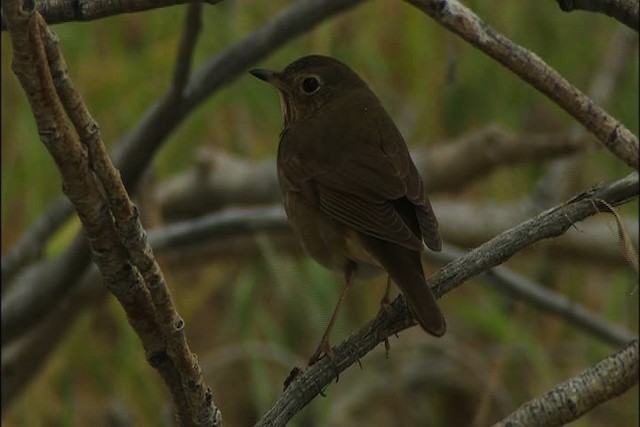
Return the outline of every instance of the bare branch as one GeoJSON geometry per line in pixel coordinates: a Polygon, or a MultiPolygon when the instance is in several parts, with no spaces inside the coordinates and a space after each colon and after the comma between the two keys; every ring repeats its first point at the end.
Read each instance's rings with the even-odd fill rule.
{"type": "Polygon", "coordinates": [[[10,291],[3,295],[1,302],[0,342],[3,346],[18,337],[45,317],[48,311],[52,309],[55,302],[61,300],[73,288],[69,284],[75,282],[83,273],[91,261],[90,255],[85,235],[79,234],[74,238],[65,251],[54,261],[48,261],[29,267],[15,276],[10,291]]]}
{"type": "MultiPolygon", "coordinates": [[[[613,205],[617,205],[637,196],[639,191],[638,174],[635,172],[599,191],[584,193],[560,205],[546,211],[508,230],[452,262],[427,279],[428,284],[432,286],[436,296],[440,297],[463,283],[470,278],[507,260],[520,250],[540,240],[560,235],[575,223],[599,212],[597,199],[602,199],[613,205]]],[[[334,348],[335,365],[326,357],[293,378],[284,392],[272,407],[256,425],[261,426],[284,425],[332,381],[336,374],[334,366],[341,372],[354,363],[387,338],[415,324],[403,298],[399,297],[390,306],[389,312],[382,312],[362,328],[354,333],[346,340],[334,348]]]]}
{"type": "Polygon", "coordinates": [[[561,426],[574,420],[606,401],[622,394],[638,383],[639,367],[639,361],[638,340],[636,339],[621,350],[609,356],[591,368],[584,371],[580,374],[554,387],[542,396],[527,402],[506,418],[493,425],[493,427],[510,427],[533,426],[544,427],[561,426]]]}
{"type": "Polygon", "coordinates": [[[637,32],[640,26],[640,9],[638,0],[556,0],[562,11],[569,12],[576,10],[582,10],[602,13],[613,17],[620,22],[637,32]]]}
{"type": "Polygon", "coordinates": [[[201,19],[202,3],[196,2],[188,5],[185,21],[183,27],[183,31],[179,45],[171,90],[174,96],[179,101],[183,94],[183,91],[189,76],[191,69],[194,48],[202,27],[202,17],[201,19]]]}
{"type": "Polygon", "coordinates": [[[455,0],[444,1],[438,0],[406,0],[430,16],[435,20],[511,70],[569,113],[592,133],[616,156],[628,165],[636,170],[640,169],[640,155],[638,138],[623,125],[571,84],[535,54],[511,41],[484,22],[470,10],[455,0]]]}
{"type": "Polygon", "coordinates": [[[140,223],[137,210],[128,197],[118,171],[113,167],[100,136],[97,124],[90,115],[79,93],[75,90],[67,73],[66,64],[58,48],[57,39],[37,12],[29,14],[21,11],[17,0],[12,5],[8,1],[1,4],[7,13],[8,24],[14,46],[13,70],[18,77],[30,102],[41,139],[54,159],[62,176],[64,191],[74,205],[89,241],[94,261],[100,269],[105,285],[117,298],[125,310],[129,322],[142,341],[149,363],[156,368],[171,391],[180,425],[187,426],[216,426],[221,424],[220,412],[214,405],[211,392],[204,382],[195,356],[189,349],[184,333],[184,323],[175,310],[171,296],[140,223]],[[67,116],[78,135],[72,133],[67,124],[67,116]]]}
{"type": "MultiPolygon", "coordinates": [[[[106,0],[43,0],[37,2],[36,9],[44,18],[46,22],[50,25],[67,22],[82,21],[91,21],[117,15],[144,11],[188,3],[195,3],[196,0],[133,0],[121,2],[117,2],[106,0]]],[[[197,1],[212,4],[218,3],[222,0],[199,0],[197,1]]],[[[0,29],[6,31],[6,23],[3,14],[0,29]]]]}
{"type": "Polygon", "coordinates": [[[40,216],[34,224],[23,234],[18,242],[10,248],[7,254],[2,257],[1,266],[1,285],[3,294],[10,287],[11,281],[15,274],[27,265],[40,258],[44,247],[49,238],[68,217],[73,207],[67,198],[60,198],[52,204],[44,214],[40,216]]]}

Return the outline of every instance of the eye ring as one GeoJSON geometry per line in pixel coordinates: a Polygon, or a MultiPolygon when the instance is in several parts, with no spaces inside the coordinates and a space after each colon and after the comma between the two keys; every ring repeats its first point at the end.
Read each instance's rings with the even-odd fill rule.
{"type": "Polygon", "coordinates": [[[301,84],[302,89],[305,94],[310,95],[316,92],[321,87],[321,83],[318,77],[312,75],[304,78],[301,84]]]}

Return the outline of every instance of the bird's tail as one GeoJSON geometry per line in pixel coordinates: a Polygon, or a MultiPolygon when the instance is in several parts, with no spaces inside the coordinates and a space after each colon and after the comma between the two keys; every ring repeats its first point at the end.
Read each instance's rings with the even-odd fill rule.
{"type": "Polygon", "coordinates": [[[438,306],[434,295],[426,282],[420,259],[420,253],[402,246],[371,237],[366,237],[364,243],[371,254],[379,261],[402,292],[410,307],[418,323],[427,333],[439,337],[446,333],[446,321],[438,306]]]}

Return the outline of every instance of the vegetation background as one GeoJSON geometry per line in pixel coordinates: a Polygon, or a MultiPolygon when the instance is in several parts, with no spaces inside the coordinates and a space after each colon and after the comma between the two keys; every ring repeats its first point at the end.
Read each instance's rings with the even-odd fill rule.
{"type": "MultiPolygon", "coordinates": [[[[486,425],[501,418],[530,397],[579,372],[613,351],[608,345],[534,309],[508,300],[475,279],[444,297],[440,304],[449,321],[449,335],[437,341],[413,327],[391,341],[390,358],[380,347],[362,360],[362,369],[351,368],[291,422],[297,426],[408,425],[486,425]]],[[[571,127],[573,119],[506,69],[402,1],[380,0],[360,5],[298,37],[256,67],[279,68],[310,52],[335,56],[352,66],[370,85],[399,124],[409,145],[442,143],[495,122],[517,132],[556,131],[571,127]]],[[[275,251],[267,235],[256,236],[261,254],[250,259],[187,257],[164,257],[159,260],[187,327],[187,333],[228,426],[251,425],[275,400],[292,365],[304,363],[319,339],[341,288],[342,278],[302,256],[285,256],[275,251]]],[[[3,426],[166,425],[169,408],[164,385],[145,360],[142,349],[116,301],[111,297],[84,313],[37,376],[4,414],[3,426]]],[[[142,114],[170,84],[185,7],[176,7],[82,23],[54,25],[73,80],[100,126],[104,141],[111,144],[138,122],[142,114]]],[[[277,93],[247,73],[214,94],[171,135],[153,161],[154,179],[160,182],[192,166],[198,150],[208,146],[254,160],[274,158],[281,121],[277,93]]],[[[565,14],[552,2],[465,2],[495,29],[536,53],[582,91],[586,89],[620,24],[602,15],[578,12],[565,14]]],[[[52,160],[40,142],[26,99],[10,68],[11,46],[7,32],[2,32],[2,255],[52,202],[61,197],[60,178],[52,160]]],[[[576,300],[610,320],[638,333],[637,278],[627,266],[598,265],[548,256],[543,243],[513,258],[507,266],[576,300]]],[[[203,29],[196,48],[194,67],[269,19],[290,2],[278,0],[267,2],[225,2],[203,9],[203,29]]],[[[531,163],[499,169],[483,180],[440,198],[501,203],[519,200],[531,192],[547,165],[531,163]]],[[[384,277],[360,282],[354,287],[341,314],[333,339],[336,343],[376,314],[386,281],[384,277]]],[[[577,426],[638,426],[638,387],[571,424],[577,426]]],[[[608,111],[638,135],[638,56],[636,52],[616,90],[608,111]]],[[[626,174],[627,168],[604,149],[596,149],[587,154],[577,191],[599,182],[610,182],[626,174]]],[[[74,217],[47,247],[46,256],[56,256],[80,227],[74,217]]],[[[637,202],[622,208],[621,214],[638,217],[637,202]]]]}

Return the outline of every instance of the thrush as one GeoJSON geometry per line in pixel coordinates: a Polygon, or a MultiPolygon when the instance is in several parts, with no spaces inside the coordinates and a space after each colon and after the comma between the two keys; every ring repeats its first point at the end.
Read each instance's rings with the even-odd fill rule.
{"type": "MultiPolygon", "coordinates": [[[[308,253],[323,266],[344,272],[345,285],[318,348],[309,361],[310,365],[319,360],[323,353],[333,358],[329,337],[342,302],[359,271],[370,269],[384,269],[401,290],[418,324],[430,335],[442,336],[446,330],[445,320],[426,281],[421,261],[424,244],[434,251],[441,251],[441,238],[438,231],[438,222],[427,197],[422,179],[412,160],[400,131],[366,83],[345,64],[332,57],[313,55],[296,60],[280,72],[262,69],[250,70],[252,75],[275,86],[279,91],[283,120],[277,157],[277,174],[288,219],[293,230],[308,253]]],[[[382,303],[388,302],[388,288],[382,303]]]]}

